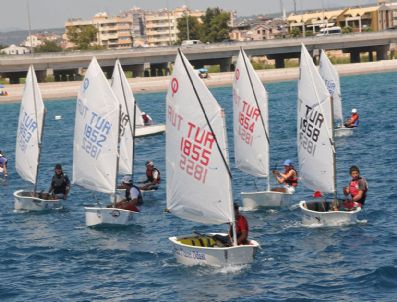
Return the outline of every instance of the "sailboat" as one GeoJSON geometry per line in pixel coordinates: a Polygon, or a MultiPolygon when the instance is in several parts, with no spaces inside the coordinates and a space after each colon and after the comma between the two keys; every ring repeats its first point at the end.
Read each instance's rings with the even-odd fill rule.
{"type": "Polygon", "coordinates": [[[34,67],[30,66],[28,71],[20,109],[18,126],[16,144],[16,151],[15,166],[17,173],[25,180],[35,185],[33,191],[18,190],[13,193],[14,199],[14,206],[15,210],[23,210],[38,211],[62,207],[62,202],[58,199],[53,199],[47,194],[37,192],[37,188],[41,150],[44,126],[45,114],[46,110],[42,98],[40,90],[38,85],[34,67]]]}
{"type": "Polygon", "coordinates": [[[145,125],[144,121],[142,117],[143,113],[137,105],[136,107],[136,122],[135,137],[144,137],[161,134],[165,132],[165,125],[163,124],[155,124],[145,125]]]}
{"type": "Polygon", "coordinates": [[[334,131],[335,137],[349,136],[353,134],[353,128],[348,128],[344,126],[344,122],[342,105],[342,101],[340,83],[339,75],[336,69],[332,64],[322,49],[320,57],[319,72],[324,81],[327,88],[332,98],[334,115],[334,119],[337,123],[337,126],[334,131]]]}
{"type": "MultiPolygon", "coordinates": [[[[119,169],[119,155],[122,142],[120,137],[122,120],[122,105],[113,91],[103,73],[95,57],[94,57],[89,66],[77,97],[74,136],[73,161],[73,183],[90,190],[109,194],[113,196],[116,203],[116,181],[119,169]]],[[[133,217],[137,212],[97,205],[85,207],[86,226],[111,225],[127,225],[133,223],[133,217]]],[[[125,127],[127,134],[129,127],[125,127]]]]}
{"type": "Polygon", "coordinates": [[[243,49],[241,49],[238,58],[233,83],[233,110],[234,140],[235,160],[237,168],[244,172],[257,177],[267,177],[267,190],[255,192],[241,192],[244,209],[255,209],[259,206],[276,207],[282,205],[280,204],[293,194],[271,191],[269,175],[269,150],[270,144],[269,137],[268,114],[268,97],[267,92],[251,64],[243,49]]]}
{"type": "Polygon", "coordinates": [[[324,82],[314,64],[312,59],[305,46],[302,44],[300,64],[300,75],[298,83],[297,118],[297,141],[300,178],[301,183],[307,188],[323,194],[330,193],[334,196],[331,201],[321,200],[306,202],[308,201],[300,201],[299,206],[303,214],[302,223],[306,225],[335,226],[354,223],[357,221],[357,213],[360,212],[360,208],[350,211],[345,211],[341,206],[341,201],[336,198],[336,151],[334,142],[333,125],[333,112],[332,99],[324,82]]]}
{"type": "MultiPolygon", "coordinates": [[[[231,184],[231,174],[228,159],[226,130],[223,111],[204,83],[199,77],[179,48],[166,99],[166,165],[167,187],[167,210],[180,218],[204,224],[221,224],[228,223],[234,226],[235,222],[231,184]]],[[[198,264],[214,266],[220,266],[251,263],[259,246],[255,240],[250,240],[250,245],[237,245],[235,235],[233,246],[229,247],[217,246],[213,237],[214,233],[200,235],[194,234],[170,237],[171,242],[178,262],[186,265],[194,265],[198,264]]]]}

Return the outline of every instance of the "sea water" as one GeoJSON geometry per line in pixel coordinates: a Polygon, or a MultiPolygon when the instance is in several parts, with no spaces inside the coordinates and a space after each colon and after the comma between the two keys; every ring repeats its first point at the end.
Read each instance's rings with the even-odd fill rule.
{"type": "MultiPolygon", "coordinates": [[[[12,192],[18,189],[32,189],[31,185],[25,182],[16,174],[14,166],[15,137],[20,104],[5,104],[0,106],[0,149],[9,157],[9,179],[0,183],[0,301],[313,301],[394,301],[397,295],[397,200],[395,173],[397,158],[397,96],[396,91],[397,73],[384,73],[341,78],[345,117],[350,114],[351,107],[357,108],[360,115],[360,126],[350,138],[337,138],[337,180],[339,192],[349,180],[348,170],[351,165],[358,165],[369,184],[368,198],[359,218],[364,222],[356,225],[333,228],[308,228],[301,225],[299,208],[293,206],[313,193],[299,185],[290,206],[279,209],[264,209],[244,213],[250,224],[250,237],[260,242],[261,247],[253,264],[240,267],[211,268],[207,267],[186,267],[176,263],[168,237],[199,231],[227,231],[227,226],[204,226],[185,221],[164,212],[166,206],[165,135],[136,139],[135,181],[144,180],[145,160],[152,159],[161,172],[162,182],[158,191],[147,194],[136,225],[125,228],[112,228],[92,229],[85,226],[84,205],[108,201],[108,197],[74,186],[63,210],[43,213],[14,213],[12,192]]],[[[47,191],[55,163],[61,163],[66,173],[72,178],[72,148],[76,100],[46,101],[47,112],[38,187],[47,191]],[[62,119],[54,119],[61,114],[62,119]]],[[[296,113],[297,83],[292,81],[266,85],[269,95],[271,169],[282,169],[282,162],[288,158],[296,163],[296,113]]],[[[232,130],[232,91],[230,87],[211,89],[214,95],[226,112],[233,182],[234,200],[240,200],[239,191],[265,189],[265,180],[257,180],[237,170],[234,164],[232,130]]],[[[137,103],[159,123],[165,123],[165,93],[136,95],[137,103]]]]}

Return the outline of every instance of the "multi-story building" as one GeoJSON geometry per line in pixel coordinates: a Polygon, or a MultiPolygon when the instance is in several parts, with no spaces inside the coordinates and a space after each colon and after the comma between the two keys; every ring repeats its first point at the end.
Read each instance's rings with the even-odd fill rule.
{"type": "MultiPolygon", "coordinates": [[[[124,16],[110,17],[105,13],[97,13],[92,20],[88,20],[74,19],[68,20],[65,24],[65,28],[66,32],[69,28],[76,26],[81,26],[92,25],[97,28],[97,39],[93,44],[105,47],[106,48],[131,48],[133,45],[132,24],[133,24],[132,20],[130,16],[124,16]]],[[[74,45],[70,43],[65,43],[67,49],[74,45]]],[[[66,34],[63,38],[67,38],[66,34]]]]}
{"type": "Polygon", "coordinates": [[[297,28],[305,35],[306,31],[312,34],[316,34],[321,28],[333,26],[348,27],[352,28],[353,32],[360,32],[365,30],[378,31],[384,30],[392,26],[393,22],[393,17],[392,10],[384,4],[380,4],[382,5],[348,8],[311,12],[307,12],[299,15],[291,14],[287,19],[290,30],[297,28]]]}
{"type": "Polygon", "coordinates": [[[202,11],[195,10],[195,11],[190,10],[185,6],[173,10],[163,9],[158,11],[146,12],[145,17],[146,41],[149,46],[166,46],[175,44],[179,38],[177,36],[179,32],[177,28],[178,20],[187,16],[196,17],[201,23],[201,17],[203,17],[205,13],[202,11]]]}
{"type": "Polygon", "coordinates": [[[28,35],[25,41],[21,43],[21,47],[22,46],[29,48],[34,48],[43,45],[45,41],[59,41],[61,37],[58,35],[54,33],[50,33],[44,32],[45,33],[40,33],[28,35]]]}

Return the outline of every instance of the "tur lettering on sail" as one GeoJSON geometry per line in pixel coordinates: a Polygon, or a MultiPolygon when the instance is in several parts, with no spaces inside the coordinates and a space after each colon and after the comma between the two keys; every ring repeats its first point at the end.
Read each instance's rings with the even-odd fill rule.
{"type": "Polygon", "coordinates": [[[324,120],[323,114],[318,111],[317,108],[313,108],[305,104],[307,110],[303,110],[304,116],[300,116],[299,137],[300,144],[310,155],[315,156],[316,146],[321,130],[324,120]]]}

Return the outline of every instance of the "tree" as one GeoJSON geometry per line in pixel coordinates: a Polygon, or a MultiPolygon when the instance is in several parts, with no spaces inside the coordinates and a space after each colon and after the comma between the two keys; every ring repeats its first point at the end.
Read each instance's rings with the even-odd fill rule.
{"type": "Polygon", "coordinates": [[[299,37],[301,33],[300,34],[300,30],[296,27],[295,27],[291,29],[290,34],[291,37],[299,37]]]}
{"type": "Polygon", "coordinates": [[[203,19],[203,24],[202,29],[200,33],[200,40],[203,42],[220,42],[224,40],[229,40],[229,35],[230,29],[228,24],[230,19],[230,13],[222,10],[219,8],[207,8],[206,13],[203,19]]]}
{"type": "Polygon", "coordinates": [[[96,29],[94,25],[83,25],[79,26],[67,27],[67,36],[70,41],[75,44],[77,49],[85,50],[90,48],[91,43],[95,41],[96,39],[98,30],[96,29]]]}
{"type": "Polygon", "coordinates": [[[54,41],[45,40],[43,45],[36,47],[34,51],[37,53],[44,52],[58,52],[62,51],[62,48],[54,41]]]}
{"type": "Polygon", "coordinates": [[[179,32],[178,35],[178,44],[179,44],[184,40],[200,40],[200,37],[201,25],[196,17],[188,16],[188,19],[185,14],[184,17],[178,19],[177,22],[177,27],[179,32]],[[189,37],[188,38],[187,31],[187,20],[188,20],[189,33],[189,37]]]}
{"type": "Polygon", "coordinates": [[[342,32],[343,34],[350,33],[354,30],[351,29],[353,28],[349,26],[346,26],[342,28],[342,32]]]}

